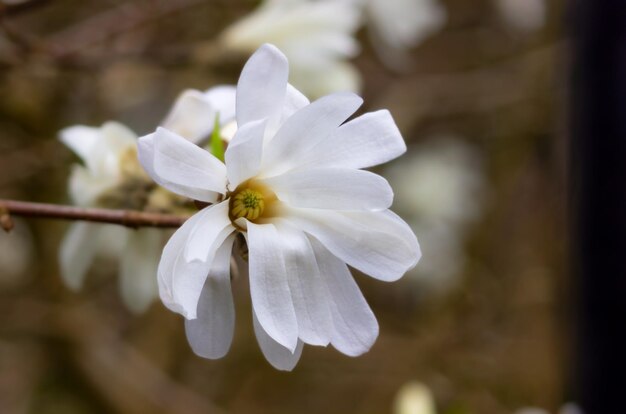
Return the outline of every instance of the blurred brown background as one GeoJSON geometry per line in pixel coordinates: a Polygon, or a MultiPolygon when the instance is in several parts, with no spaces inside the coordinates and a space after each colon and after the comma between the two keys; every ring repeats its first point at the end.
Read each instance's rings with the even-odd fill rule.
{"type": "MultiPolygon", "coordinates": [[[[544,24],[529,31],[510,22],[494,0],[444,0],[448,15],[446,26],[412,51],[413,67],[398,74],[382,65],[361,31],[363,51],[354,61],[363,76],[365,110],[389,108],[408,142],[409,154],[381,170],[396,187],[396,210],[414,224],[424,251],[424,267],[430,252],[444,256],[421,275],[419,269],[392,285],[356,276],[381,325],[380,337],[371,352],[354,360],[331,349],[307,347],[294,373],[277,372],[264,360],[253,336],[247,280],[234,281],[237,315],[235,338],[228,356],[213,362],[192,355],[185,338],[182,319],[156,302],[145,315],[134,316],[123,307],[117,291],[116,264],[99,260],[90,274],[85,288],[76,295],[61,283],[56,254],[67,223],[44,220],[17,220],[14,232],[0,235],[0,412],[5,413],[383,413],[392,412],[394,397],[402,385],[414,379],[430,386],[441,414],[506,414],[531,404],[555,411],[563,403],[567,370],[567,333],[562,312],[567,283],[564,277],[564,177],[563,107],[566,48],[561,28],[564,5],[548,0],[544,24]],[[429,247],[419,230],[433,227],[411,204],[410,189],[425,181],[409,174],[421,153],[435,153],[451,142],[463,152],[461,177],[474,177],[461,196],[448,198],[463,213],[472,207],[472,217],[451,228],[447,237],[433,236],[442,249],[429,247]],[[443,254],[455,243],[451,257],[443,254]],[[450,262],[453,268],[437,271],[450,262]]],[[[199,64],[198,50],[236,19],[253,10],[259,2],[218,0],[30,1],[15,5],[0,4],[0,197],[66,204],[66,182],[74,156],[56,139],[57,130],[72,124],[100,125],[107,120],[119,120],[141,134],[151,131],[181,90],[235,82],[244,60],[230,56],[199,64]]]]}

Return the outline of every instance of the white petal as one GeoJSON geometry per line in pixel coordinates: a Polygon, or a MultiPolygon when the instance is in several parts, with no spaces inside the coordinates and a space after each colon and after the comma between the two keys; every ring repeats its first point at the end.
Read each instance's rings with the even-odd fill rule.
{"type": "MultiPolygon", "coordinates": [[[[210,247],[207,251],[207,257],[203,260],[186,261],[184,251],[180,252],[174,264],[172,289],[174,300],[180,306],[183,311],[183,315],[188,319],[192,319],[196,318],[197,304],[207,276],[214,260],[217,252],[234,229],[230,224],[225,227],[211,240],[207,240],[207,243],[211,243],[210,247]]],[[[213,215],[204,213],[202,218],[191,231],[186,247],[189,246],[190,241],[199,228],[203,227],[206,222],[213,215]]]]}
{"type": "Polygon", "coordinates": [[[191,188],[171,182],[156,173],[154,168],[155,148],[155,133],[141,137],[138,141],[138,158],[142,166],[148,175],[158,184],[177,194],[186,195],[193,199],[199,200],[204,197],[206,202],[214,202],[219,198],[219,193],[215,192],[209,192],[203,189],[191,188]]]}
{"type": "Polygon", "coordinates": [[[294,113],[298,110],[306,106],[310,103],[309,99],[292,85],[288,84],[286,92],[285,97],[281,119],[281,124],[294,113]]]}
{"type": "Polygon", "coordinates": [[[230,190],[235,190],[240,183],[256,175],[260,170],[266,120],[260,120],[247,123],[238,129],[232,140],[229,144],[225,153],[225,159],[230,190]]]}
{"type": "Polygon", "coordinates": [[[276,369],[284,371],[291,371],[295,367],[301,356],[303,348],[303,342],[298,340],[295,350],[293,352],[283,346],[277,342],[269,335],[266,332],[259,322],[253,308],[253,321],[254,331],[259,345],[267,361],[276,369]]]}
{"type": "Polygon", "coordinates": [[[249,260],[250,288],[253,307],[261,325],[268,334],[277,342],[292,351],[296,348],[298,336],[298,328],[285,266],[285,259],[280,248],[281,242],[278,232],[272,224],[259,225],[249,222],[247,226],[247,239],[249,250],[249,260]]]}
{"type": "Polygon", "coordinates": [[[311,241],[321,273],[331,297],[331,308],[334,328],[331,340],[332,345],[341,352],[350,356],[358,356],[368,351],[378,337],[379,329],[377,321],[354,279],[346,265],[322,246],[317,240],[311,239],[311,241]]]}
{"type": "Polygon", "coordinates": [[[213,128],[216,115],[216,109],[210,101],[206,97],[204,93],[196,90],[185,90],[177,99],[172,109],[162,123],[161,126],[181,136],[194,143],[198,143],[209,135],[213,128]]]}
{"type": "Polygon", "coordinates": [[[218,250],[216,254],[208,277],[204,285],[199,299],[196,319],[185,321],[186,336],[193,351],[199,356],[211,359],[217,359],[225,356],[230,347],[234,332],[235,312],[230,280],[230,262],[233,243],[236,235],[230,235],[218,250]]]}
{"type": "Polygon", "coordinates": [[[59,253],[59,259],[61,270],[61,275],[66,285],[72,289],[77,290],[81,288],[87,271],[92,263],[98,249],[100,235],[101,225],[84,222],[76,222],[71,225],[62,242],[59,253]]]}
{"type": "Polygon", "coordinates": [[[59,133],[59,139],[87,164],[92,153],[92,149],[100,137],[100,129],[81,125],[77,125],[62,129],[59,133]]]}
{"type": "Polygon", "coordinates": [[[235,109],[235,96],[236,90],[234,86],[226,85],[222,85],[210,89],[205,92],[201,92],[196,90],[186,90],[178,97],[172,109],[161,125],[165,128],[189,140],[194,143],[198,143],[208,136],[212,132],[216,116],[219,114],[219,121],[221,125],[229,122],[234,119],[235,109]]]}
{"type": "Polygon", "coordinates": [[[155,133],[141,138],[139,148],[139,159],[147,173],[158,183],[176,193],[198,200],[212,202],[216,201],[216,193],[225,193],[226,183],[226,169],[223,163],[206,151],[179,136],[163,128],[158,128],[155,133]]]}
{"type": "Polygon", "coordinates": [[[263,158],[262,174],[267,177],[279,174],[297,166],[292,160],[300,157],[313,146],[332,132],[362,105],[362,98],[352,93],[336,93],[322,98],[299,110],[287,119],[267,146],[263,158]]]}
{"type": "Polygon", "coordinates": [[[373,277],[385,281],[396,281],[407,271],[414,267],[421,257],[421,252],[416,238],[409,226],[397,216],[388,210],[379,212],[337,212],[329,210],[297,209],[293,208],[289,210],[289,220],[308,233],[314,236],[329,250],[335,255],[348,264],[373,277]]]}
{"type": "Polygon", "coordinates": [[[69,193],[73,204],[80,206],[89,207],[93,206],[101,195],[115,186],[118,182],[118,178],[114,176],[103,176],[94,174],[82,165],[76,164],[72,166],[72,171],[69,180],[69,193]]]}
{"type": "Polygon", "coordinates": [[[281,221],[277,226],[282,245],[289,285],[296,315],[298,326],[298,334],[300,339],[308,344],[325,346],[329,343],[333,327],[326,287],[319,270],[313,250],[308,239],[304,233],[281,221]]]}
{"type": "MultiPolygon", "coordinates": [[[[165,246],[159,263],[158,272],[158,278],[159,294],[163,303],[167,308],[184,316],[187,316],[187,309],[192,309],[192,315],[195,315],[197,304],[192,303],[185,306],[177,301],[174,294],[174,279],[185,275],[179,273],[180,264],[176,267],[179,262],[184,265],[183,253],[191,231],[203,220],[205,209],[190,218],[174,233],[165,246]]],[[[207,265],[201,262],[194,262],[196,266],[195,270],[192,266],[191,271],[196,270],[195,274],[199,277],[206,277],[211,263],[207,265]],[[198,263],[204,264],[206,269],[198,265],[198,263]]]]}
{"type": "Polygon", "coordinates": [[[287,59],[274,45],[264,44],[250,58],[245,65],[240,76],[237,87],[236,106],[236,117],[239,128],[249,122],[264,119],[270,120],[270,124],[277,122],[282,110],[288,79],[289,69],[287,59]]]}
{"type": "Polygon", "coordinates": [[[223,125],[232,121],[235,119],[236,97],[236,87],[232,85],[219,85],[209,89],[204,93],[206,98],[213,106],[218,113],[219,111],[220,123],[223,125]]]}
{"type": "Polygon", "coordinates": [[[344,124],[306,153],[300,162],[308,167],[330,167],[367,168],[387,162],[403,154],[406,150],[406,145],[390,113],[386,109],[374,112],[367,113],[344,124]]]}
{"type": "Polygon", "coordinates": [[[157,270],[162,247],[163,230],[144,228],[137,230],[127,230],[127,240],[124,253],[121,258],[119,281],[122,298],[129,309],[137,314],[146,310],[158,294],[157,277],[157,270]]]}
{"type": "Polygon", "coordinates": [[[367,171],[343,168],[321,168],[290,171],[279,176],[264,180],[267,184],[276,194],[280,200],[297,207],[345,210],[382,210],[390,207],[393,200],[393,192],[387,181],[383,177],[367,171]]]}
{"type": "MultiPolygon", "coordinates": [[[[229,201],[225,200],[217,204],[208,206],[198,213],[202,215],[202,218],[190,233],[185,249],[185,260],[189,262],[195,260],[204,261],[211,260],[210,253],[216,251],[216,247],[213,246],[221,232],[227,227],[230,227],[230,232],[234,231],[228,215],[229,201]]],[[[220,245],[223,239],[218,241],[220,245]]]]}
{"type": "Polygon", "coordinates": [[[131,148],[135,147],[137,142],[137,136],[134,132],[124,125],[117,122],[107,122],[101,126],[101,133],[102,137],[101,141],[106,149],[112,153],[118,155],[131,148]]]}

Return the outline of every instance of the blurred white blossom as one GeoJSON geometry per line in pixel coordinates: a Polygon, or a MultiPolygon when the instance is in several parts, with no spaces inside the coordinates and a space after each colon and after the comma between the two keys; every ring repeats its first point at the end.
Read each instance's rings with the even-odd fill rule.
{"type": "MultiPolygon", "coordinates": [[[[125,126],[116,122],[108,122],[100,127],[74,126],[63,129],[60,133],[60,140],[79,156],[84,164],[74,164],[69,181],[69,192],[73,203],[79,206],[121,208],[141,210],[146,208],[151,200],[159,200],[159,194],[152,181],[140,166],[137,157],[137,135],[125,126]]],[[[120,259],[120,288],[124,301],[130,310],[140,312],[146,309],[155,298],[158,290],[155,275],[165,236],[161,230],[147,228],[131,230],[122,227],[82,222],[76,222],[71,225],[61,245],[60,258],[61,273],[67,285],[74,290],[82,286],[86,273],[97,255],[107,255],[120,259]]],[[[230,86],[219,86],[204,92],[189,90],[180,95],[163,124],[193,142],[199,142],[211,133],[218,112],[222,123],[232,122],[234,115],[235,88],[230,86]]],[[[157,202],[157,208],[163,207],[157,202]]]]}
{"type": "Polygon", "coordinates": [[[385,281],[395,281],[416,264],[421,255],[416,237],[405,222],[389,210],[394,195],[386,179],[362,169],[386,162],[404,153],[406,146],[388,110],[368,113],[344,123],[362,104],[362,99],[353,93],[334,93],[312,103],[288,83],[288,59],[273,45],[263,45],[246,63],[237,86],[237,131],[225,154],[225,163],[166,128],[141,138],[139,144],[139,158],[146,171],[157,181],[173,192],[212,204],[198,212],[180,227],[166,245],[159,266],[158,279],[161,299],[168,308],[185,316],[187,337],[195,353],[206,358],[220,358],[228,352],[234,332],[234,309],[230,284],[231,251],[237,234],[242,234],[248,246],[250,288],[253,310],[254,329],[261,349],[268,361],[279,370],[292,370],[299,359],[304,343],[321,346],[332,345],[346,355],[356,356],[368,351],[378,336],[378,323],[349,271],[348,264],[373,277],[385,281]]]}
{"type": "Polygon", "coordinates": [[[481,158],[475,149],[458,138],[448,137],[434,137],[410,150],[410,155],[388,167],[385,171],[385,175],[396,189],[396,208],[407,220],[415,232],[419,235],[424,247],[424,258],[419,267],[409,273],[415,280],[432,289],[444,291],[455,283],[465,262],[464,244],[466,231],[482,214],[486,188],[486,180],[481,158]]]}
{"type": "Polygon", "coordinates": [[[547,12],[545,0],[496,0],[496,6],[502,17],[505,21],[515,29],[526,32],[536,31],[544,26],[547,12]]]}
{"type": "Polygon", "coordinates": [[[394,402],[394,414],[436,414],[435,402],[431,391],[427,386],[417,381],[413,381],[403,385],[396,395],[394,402]]]}
{"type": "Polygon", "coordinates": [[[339,0],[265,0],[258,9],[226,29],[219,40],[226,49],[247,54],[251,53],[264,43],[272,43],[282,50],[290,61],[290,82],[306,95],[312,97],[318,97],[336,91],[358,91],[360,87],[360,75],[354,66],[347,61],[359,52],[359,44],[353,36],[360,24],[360,6],[354,2],[339,0]]]}
{"type": "Polygon", "coordinates": [[[439,0],[356,0],[364,5],[366,23],[370,32],[373,45],[384,63],[394,66],[404,65],[405,55],[408,50],[417,46],[427,38],[441,29],[447,20],[447,14],[446,10],[439,0]]]}

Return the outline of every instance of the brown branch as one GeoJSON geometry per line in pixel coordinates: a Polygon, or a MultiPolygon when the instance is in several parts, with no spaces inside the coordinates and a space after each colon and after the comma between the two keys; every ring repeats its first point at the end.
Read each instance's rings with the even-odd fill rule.
{"type": "Polygon", "coordinates": [[[71,206],[8,200],[0,199],[0,214],[1,222],[8,222],[11,215],[17,216],[73,220],[78,220],[121,225],[133,228],[144,227],[175,228],[179,227],[185,222],[188,217],[166,214],[153,213],[129,210],[120,210],[96,208],[86,208],[71,206]]]}

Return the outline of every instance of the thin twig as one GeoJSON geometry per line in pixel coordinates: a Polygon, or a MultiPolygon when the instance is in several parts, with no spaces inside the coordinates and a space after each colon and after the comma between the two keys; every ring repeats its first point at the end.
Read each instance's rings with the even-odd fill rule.
{"type": "Polygon", "coordinates": [[[185,222],[188,217],[166,214],[153,213],[129,210],[120,210],[96,208],[85,208],[72,206],[8,200],[0,199],[0,210],[6,217],[11,215],[18,216],[87,221],[120,225],[133,228],[144,227],[173,228],[179,227],[185,222]]]}

